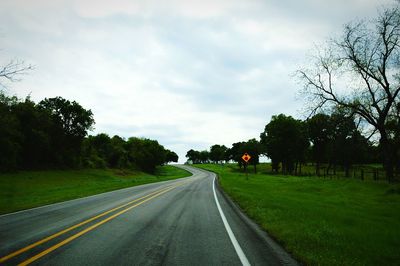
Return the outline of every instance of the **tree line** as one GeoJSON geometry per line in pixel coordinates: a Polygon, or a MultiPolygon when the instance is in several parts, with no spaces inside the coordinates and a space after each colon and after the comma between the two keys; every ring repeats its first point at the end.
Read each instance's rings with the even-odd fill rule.
{"type": "MultiPolygon", "coordinates": [[[[265,127],[258,140],[253,138],[249,140],[235,143],[229,148],[223,145],[216,144],[210,147],[210,151],[202,151],[188,150],[186,156],[191,163],[207,163],[211,162],[218,163],[234,161],[238,163],[239,167],[246,166],[245,162],[241,158],[245,152],[252,156],[248,164],[253,166],[256,173],[260,156],[267,156],[271,161],[272,172],[288,174],[301,174],[301,166],[311,162],[315,164],[316,174],[320,175],[321,164],[327,166],[328,170],[336,171],[337,168],[343,169],[348,177],[351,166],[357,164],[382,163],[379,146],[375,145],[364,136],[358,127],[354,117],[339,110],[330,115],[324,114],[317,114],[303,121],[283,114],[275,115],[265,127]]],[[[399,143],[392,142],[400,150],[399,143]]],[[[400,166],[398,162],[396,171],[400,171],[400,166]]]]}
{"type": "Polygon", "coordinates": [[[88,131],[92,129],[95,122],[92,111],[84,109],[79,103],[59,97],[45,99],[36,104],[28,96],[25,100],[21,100],[14,96],[10,97],[0,91],[0,171],[12,171],[25,169],[74,168],[90,167],[95,168],[137,168],[149,172],[154,172],[156,166],[171,162],[178,162],[178,157],[176,153],[165,148],[155,140],[132,137],[125,139],[117,135],[110,137],[104,133],[93,136],[88,136],[88,131]]]}

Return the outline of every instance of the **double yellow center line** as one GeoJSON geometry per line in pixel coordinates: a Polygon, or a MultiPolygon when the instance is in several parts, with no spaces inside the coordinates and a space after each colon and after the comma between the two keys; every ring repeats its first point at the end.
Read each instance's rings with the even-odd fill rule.
{"type": "Polygon", "coordinates": [[[18,265],[27,265],[46,255],[60,247],[85,234],[88,232],[113,219],[142,204],[163,194],[187,182],[183,181],[175,185],[169,186],[158,190],[119,206],[104,212],[98,215],[58,232],[40,240],[0,258],[0,264],[31,249],[49,241],[79,227],[89,223],[102,217],[106,215],[126,207],[128,207],[96,223],[56,244],[45,250],[26,260],[18,265]]]}

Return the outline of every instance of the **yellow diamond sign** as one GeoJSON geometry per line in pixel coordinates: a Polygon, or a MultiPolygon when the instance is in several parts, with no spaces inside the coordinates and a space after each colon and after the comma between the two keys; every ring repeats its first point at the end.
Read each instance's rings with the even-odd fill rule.
{"type": "Polygon", "coordinates": [[[247,153],[245,153],[241,158],[247,163],[251,158],[251,156],[247,153]]]}

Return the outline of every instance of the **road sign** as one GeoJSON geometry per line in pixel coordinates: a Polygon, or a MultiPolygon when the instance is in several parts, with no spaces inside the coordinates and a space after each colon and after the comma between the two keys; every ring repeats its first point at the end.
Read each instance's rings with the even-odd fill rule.
{"type": "Polygon", "coordinates": [[[247,153],[245,153],[241,158],[247,163],[251,158],[251,156],[247,153]]]}

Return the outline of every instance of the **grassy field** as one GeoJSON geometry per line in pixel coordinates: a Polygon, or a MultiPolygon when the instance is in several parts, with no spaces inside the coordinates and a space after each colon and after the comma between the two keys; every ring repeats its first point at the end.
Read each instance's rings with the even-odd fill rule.
{"type": "Polygon", "coordinates": [[[48,204],[82,197],[122,188],[183,177],[191,175],[188,171],[171,166],[162,166],[157,169],[155,175],[146,174],[142,172],[126,170],[114,170],[110,169],[104,170],[98,169],[76,170],[42,171],[30,171],[14,173],[0,174],[0,213],[2,214],[48,204]]]}
{"type": "Polygon", "coordinates": [[[220,183],[223,188],[241,207],[248,215],[258,223],[276,239],[299,260],[309,265],[399,265],[400,259],[400,185],[374,181],[363,181],[351,179],[327,179],[312,177],[301,177],[258,174],[249,174],[249,179],[234,165],[209,165],[195,165],[216,172],[219,176],[220,183]]]}

